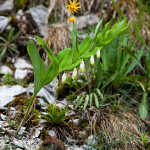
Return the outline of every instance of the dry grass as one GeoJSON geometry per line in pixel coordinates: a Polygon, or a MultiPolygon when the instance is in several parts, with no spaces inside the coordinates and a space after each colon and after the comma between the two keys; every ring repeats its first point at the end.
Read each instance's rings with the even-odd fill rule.
{"type": "Polygon", "coordinates": [[[70,32],[68,31],[66,26],[64,25],[56,25],[54,26],[50,29],[48,34],[44,39],[44,40],[50,49],[52,49],[54,54],[56,55],[58,52],[68,47],[69,47],[69,40],[71,39],[70,34],[70,32]]]}
{"type": "Polygon", "coordinates": [[[141,135],[143,132],[144,134],[146,129],[145,125],[139,117],[131,111],[127,111],[124,109],[118,109],[117,112],[113,112],[112,110],[108,110],[110,111],[106,113],[103,113],[103,118],[104,118],[101,122],[100,127],[101,131],[100,136],[100,141],[106,145],[109,146],[111,145],[112,148],[116,148],[128,150],[131,149],[144,149],[142,142],[141,135]]]}
{"type": "MultiPolygon", "coordinates": [[[[129,24],[133,24],[133,22],[137,22],[136,23],[138,27],[141,31],[141,34],[144,38],[147,44],[150,45],[150,40],[149,42],[150,36],[150,26],[148,22],[149,19],[150,21],[150,16],[146,11],[144,4],[141,5],[142,10],[140,13],[140,9],[138,5],[139,1],[138,3],[139,0],[120,0],[119,2],[118,0],[116,7],[113,6],[112,8],[113,12],[113,17],[117,19],[120,16],[117,14],[121,14],[119,10],[119,8],[126,17],[127,17],[128,23],[129,24]]],[[[134,30],[135,30],[134,26],[131,27],[131,31],[134,35],[134,30]]]]}

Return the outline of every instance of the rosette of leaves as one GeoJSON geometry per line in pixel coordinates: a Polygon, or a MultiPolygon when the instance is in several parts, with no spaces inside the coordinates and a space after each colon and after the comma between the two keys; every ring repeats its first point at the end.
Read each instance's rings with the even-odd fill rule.
{"type": "Polygon", "coordinates": [[[0,37],[0,61],[6,53],[7,52],[9,52],[11,55],[12,57],[14,53],[19,53],[18,49],[17,51],[17,46],[14,42],[19,36],[20,35],[20,31],[13,36],[14,32],[14,28],[11,28],[10,32],[9,30],[8,38],[6,39],[1,36],[0,37]]]}
{"type": "Polygon", "coordinates": [[[59,52],[56,57],[40,37],[37,37],[37,41],[38,41],[40,45],[42,45],[47,52],[51,63],[47,69],[46,71],[45,68],[44,63],[42,60],[40,56],[37,48],[35,44],[32,40],[29,41],[27,46],[27,50],[31,59],[33,67],[34,67],[34,92],[25,115],[22,121],[20,126],[22,125],[26,118],[32,107],[32,105],[35,99],[37,94],[43,86],[50,83],[58,76],[60,72],[66,71],[70,71],[72,70],[79,65],[81,61],[91,56],[96,54],[98,48],[101,49],[112,41],[117,35],[122,34],[129,30],[130,26],[129,24],[127,27],[127,19],[125,18],[120,22],[116,22],[113,27],[109,29],[110,24],[112,20],[107,23],[101,33],[99,33],[99,30],[102,23],[102,18],[99,22],[96,27],[95,32],[93,38],[87,37],[82,41],[80,45],[77,44],[77,26],[75,22],[74,27],[72,33],[72,48],[67,48],[59,52]]]}
{"type": "Polygon", "coordinates": [[[38,110],[34,110],[36,114],[37,114],[42,117],[41,118],[40,120],[42,120],[42,119],[47,121],[47,123],[51,126],[55,126],[64,124],[67,125],[66,119],[67,121],[68,117],[67,115],[66,117],[67,109],[67,108],[62,109],[56,106],[56,104],[51,104],[47,105],[47,110],[46,112],[47,114],[39,112],[38,110]]]}

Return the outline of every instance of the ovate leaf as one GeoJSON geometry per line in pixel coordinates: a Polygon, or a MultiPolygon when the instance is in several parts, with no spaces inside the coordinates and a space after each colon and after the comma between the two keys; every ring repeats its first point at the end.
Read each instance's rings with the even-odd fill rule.
{"type": "Polygon", "coordinates": [[[34,94],[37,94],[42,87],[43,87],[43,83],[45,79],[45,73],[46,75],[45,68],[44,64],[40,56],[36,46],[34,42],[30,40],[28,43],[27,48],[28,53],[31,59],[34,70],[34,94]]]}
{"type": "Polygon", "coordinates": [[[53,66],[54,71],[54,75],[57,75],[59,72],[59,65],[58,61],[53,53],[44,42],[41,38],[37,36],[37,39],[39,43],[40,44],[44,47],[48,54],[50,60],[53,66]]]}
{"type": "Polygon", "coordinates": [[[77,26],[75,22],[72,34],[72,45],[73,43],[72,52],[72,63],[73,63],[78,59],[79,55],[79,53],[77,43],[77,26]]]}
{"type": "Polygon", "coordinates": [[[148,93],[144,93],[143,96],[142,101],[139,107],[139,112],[140,116],[142,119],[146,119],[146,118],[148,114],[148,108],[147,99],[148,93]]]}
{"type": "Polygon", "coordinates": [[[98,61],[97,67],[97,71],[95,75],[96,79],[95,80],[95,88],[99,88],[100,84],[101,86],[103,72],[102,71],[102,66],[100,61],[98,61]]]}

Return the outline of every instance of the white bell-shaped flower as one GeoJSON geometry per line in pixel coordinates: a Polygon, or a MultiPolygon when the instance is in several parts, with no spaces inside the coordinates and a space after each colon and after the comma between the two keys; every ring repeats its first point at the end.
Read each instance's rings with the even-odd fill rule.
{"type": "Polygon", "coordinates": [[[54,90],[57,90],[58,89],[58,85],[59,81],[57,78],[55,82],[54,90]]]}
{"type": "Polygon", "coordinates": [[[64,84],[66,80],[66,74],[65,72],[62,76],[62,84],[64,84]]]}
{"type": "Polygon", "coordinates": [[[97,52],[97,57],[99,60],[100,56],[100,49],[98,49],[97,52]]]}
{"type": "Polygon", "coordinates": [[[84,61],[81,61],[80,66],[80,72],[83,73],[84,73],[85,67],[84,61]]]}
{"type": "Polygon", "coordinates": [[[92,55],[90,59],[90,62],[93,67],[94,65],[94,56],[92,55]]]}
{"type": "Polygon", "coordinates": [[[75,80],[77,76],[77,70],[78,69],[74,68],[72,76],[72,79],[75,80]]]}

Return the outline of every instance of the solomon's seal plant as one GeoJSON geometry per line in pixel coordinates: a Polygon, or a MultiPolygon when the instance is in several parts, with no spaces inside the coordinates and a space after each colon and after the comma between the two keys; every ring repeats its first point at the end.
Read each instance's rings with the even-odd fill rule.
{"type": "MultiPolygon", "coordinates": [[[[28,42],[27,49],[29,55],[31,59],[34,70],[34,92],[28,107],[25,115],[20,125],[20,127],[21,127],[30,111],[32,110],[32,106],[36,98],[36,96],[40,90],[43,86],[52,82],[59,74],[60,73],[64,71],[70,71],[79,66],[81,62],[82,61],[87,58],[89,58],[93,55],[96,55],[98,49],[102,50],[101,49],[108,44],[119,34],[125,33],[125,32],[129,30],[130,26],[127,26],[127,22],[125,17],[121,22],[116,22],[112,28],[110,30],[109,27],[111,21],[106,24],[102,32],[100,34],[99,31],[100,27],[102,23],[102,18],[99,22],[96,27],[94,36],[91,39],[88,35],[78,46],[77,33],[77,26],[75,22],[72,33],[72,48],[67,48],[59,52],[55,58],[55,56],[49,48],[40,37],[37,37],[37,40],[40,45],[42,45],[48,54],[51,63],[46,70],[43,62],[40,56],[37,48],[34,42],[31,40],[28,42]]],[[[62,82],[65,82],[64,78],[62,82]]]]}

